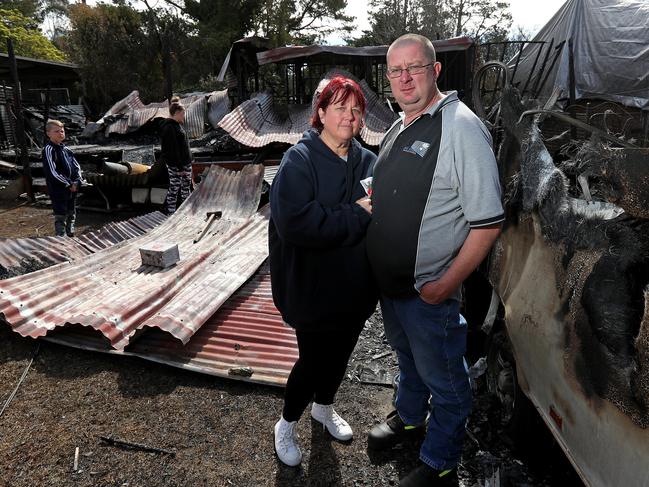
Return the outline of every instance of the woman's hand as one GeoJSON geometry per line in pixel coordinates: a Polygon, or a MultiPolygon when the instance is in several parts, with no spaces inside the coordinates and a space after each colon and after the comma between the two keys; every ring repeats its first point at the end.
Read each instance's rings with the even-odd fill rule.
{"type": "Polygon", "coordinates": [[[356,201],[356,205],[357,204],[370,214],[372,214],[372,203],[370,198],[368,197],[362,197],[356,201]]]}

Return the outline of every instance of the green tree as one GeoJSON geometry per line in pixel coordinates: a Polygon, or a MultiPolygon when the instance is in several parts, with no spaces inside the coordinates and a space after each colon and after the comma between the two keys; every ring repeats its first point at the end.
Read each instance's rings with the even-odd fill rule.
{"type": "Polygon", "coordinates": [[[461,36],[469,36],[480,42],[505,40],[512,21],[508,2],[495,0],[371,0],[370,30],[364,32],[360,38],[350,41],[356,45],[388,44],[403,34],[409,32],[422,34],[432,39],[437,39],[461,36]]]}
{"type": "Polygon", "coordinates": [[[455,23],[455,36],[467,35],[481,42],[488,41],[499,41],[506,40],[508,32],[512,23],[511,13],[509,11],[509,2],[505,1],[491,0],[455,0],[448,2],[448,7],[451,17],[455,23]]]}
{"type": "Polygon", "coordinates": [[[64,53],[58,49],[40,32],[37,22],[27,17],[18,10],[10,10],[0,9],[0,52],[7,52],[7,37],[13,40],[16,55],[41,59],[46,59],[56,61],[66,61],[64,53]]]}
{"type": "MultiPolygon", "coordinates": [[[[218,71],[233,42],[242,38],[248,33],[254,31],[254,20],[255,14],[259,9],[263,0],[165,0],[166,4],[171,5],[185,16],[187,24],[191,26],[191,39],[187,46],[187,52],[195,62],[193,68],[198,68],[197,74],[203,77],[218,71]]],[[[161,11],[157,10],[159,16],[161,11]]]]}
{"type": "Polygon", "coordinates": [[[281,46],[292,43],[308,44],[320,40],[335,31],[349,32],[353,29],[352,18],[344,14],[347,0],[240,0],[236,1],[220,0],[164,0],[168,4],[174,6],[197,21],[199,30],[204,33],[204,29],[209,29],[209,36],[227,42],[228,49],[232,42],[241,38],[248,32],[268,38],[273,46],[281,46]]]}
{"type": "Polygon", "coordinates": [[[41,0],[6,0],[2,2],[2,8],[6,10],[16,10],[26,17],[36,20],[40,22],[42,19],[40,12],[41,6],[41,0]]]}
{"type": "Polygon", "coordinates": [[[311,44],[321,40],[328,35],[336,31],[349,32],[353,29],[351,17],[345,15],[344,11],[347,4],[346,0],[265,0],[256,14],[255,19],[255,33],[269,39],[274,46],[282,46],[288,44],[311,44]]]}
{"type": "Polygon", "coordinates": [[[25,16],[38,22],[41,23],[48,17],[57,18],[66,17],[69,4],[69,0],[2,0],[2,8],[8,10],[17,10],[25,16]]]}
{"type": "Polygon", "coordinates": [[[102,111],[134,89],[140,90],[143,98],[157,91],[152,85],[161,79],[161,72],[154,59],[149,55],[149,41],[143,28],[141,14],[128,5],[117,5],[99,4],[94,7],[81,4],[70,7],[70,20],[71,28],[63,41],[64,48],[72,60],[78,64],[85,87],[87,98],[95,111],[102,111]]]}
{"type": "Polygon", "coordinates": [[[350,40],[349,43],[359,46],[370,45],[384,45],[389,44],[398,37],[407,32],[420,32],[419,19],[416,12],[412,7],[413,0],[370,0],[369,4],[370,10],[370,22],[371,30],[367,31],[359,38],[350,40]]]}

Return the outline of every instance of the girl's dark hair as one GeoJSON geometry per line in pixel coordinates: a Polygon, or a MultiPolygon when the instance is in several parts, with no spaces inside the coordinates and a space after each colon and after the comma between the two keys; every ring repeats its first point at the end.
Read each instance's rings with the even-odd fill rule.
{"type": "Polygon", "coordinates": [[[337,76],[330,81],[325,87],[317,99],[310,121],[312,127],[319,131],[323,130],[323,125],[318,112],[319,108],[325,110],[331,104],[337,102],[345,103],[351,95],[355,96],[362,114],[364,115],[366,106],[365,98],[359,85],[354,80],[341,76],[337,76]]]}
{"type": "Polygon", "coordinates": [[[171,116],[180,111],[184,111],[185,107],[180,103],[180,97],[176,96],[174,96],[170,99],[169,112],[171,116]]]}

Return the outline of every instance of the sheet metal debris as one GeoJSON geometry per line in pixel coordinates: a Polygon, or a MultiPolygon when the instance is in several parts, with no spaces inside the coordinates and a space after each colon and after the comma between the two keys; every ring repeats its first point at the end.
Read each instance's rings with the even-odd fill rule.
{"type": "Polygon", "coordinates": [[[0,281],[0,311],[13,330],[24,336],[39,337],[67,323],[90,327],[101,332],[116,349],[123,350],[139,329],[157,327],[185,343],[226,300],[235,291],[256,271],[267,255],[267,225],[269,211],[266,207],[257,212],[263,175],[263,165],[246,166],[237,173],[213,166],[198,188],[173,216],[148,233],[78,261],[60,264],[27,275],[0,281]],[[163,270],[141,265],[137,249],[143,245],[164,238],[178,242],[182,260],[175,266],[163,270]],[[213,209],[217,203],[224,216],[211,227],[208,236],[195,245],[192,238],[202,226],[205,213],[213,209]]]}
{"type": "Polygon", "coordinates": [[[120,355],[135,356],[148,360],[210,375],[258,383],[283,386],[298,356],[297,345],[294,331],[284,324],[280,314],[273,304],[268,265],[264,264],[251,279],[226,301],[184,346],[167,334],[154,330],[145,333],[123,350],[113,350],[103,337],[84,327],[68,327],[57,330],[44,338],[49,341],[86,350],[97,351],[120,355]]]}
{"type": "Polygon", "coordinates": [[[110,223],[96,231],[73,238],[52,236],[36,238],[0,239],[0,268],[10,271],[27,259],[43,267],[85,257],[100,250],[110,247],[118,243],[141,235],[159,225],[165,220],[166,216],[157,211],[152,213],[134,218],[121,222],[110,223]]]}
{"type": "MultiPolygon", "coordinates": [[[[311,105],[288,105],[289,113],[287,118],[282,119],[275,110],[273,106],[273,96],[269,93],[262,93],[242,103],[223,118],[219,125],[237,141],[249,147],[262,147],[274,142],[293,144],[298,142],[306,130],[310,127],[309,121],[312,111],[311,105]]],[[[377,146],[387,130],[398,116],[388,108],[371,89],[366,82],[357,80],[366,98],[366,117],[365,124],[359,135],[368,145],[377,146]]],[[[326,74],[323,80],[329,80],[338,74],[354,78],[351,74],[340,70],[334,70],[326,74]]],[[[319,87],[324,88],[323,81],[319,87]]]]}
{"type": "MultiPolygon", "coordinates": [[[[154,118],[169,118],[168,105],[167,101],[145,104],[140,100],[138,91],[134,91],[111,107],[101,119],[94,123],[88,124],[82,136],[90,137],[99,131],[104,130],[106,136],[113,133],[124,134],[135,131],[154,118]]],[[[184,127],[189,138],[197,138],[204,134],[206,121],[214,125],[227,113],[229,106],[227,91],[206,93],[198,93],[181,97],[181,102],[186,109],[184,127]]]]}

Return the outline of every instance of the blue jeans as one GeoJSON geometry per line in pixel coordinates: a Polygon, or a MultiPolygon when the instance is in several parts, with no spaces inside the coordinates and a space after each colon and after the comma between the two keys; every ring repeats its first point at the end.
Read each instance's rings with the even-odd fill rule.
{"type": "Polygon", "coordinates": [[[468,375],[464,363],[464,356],[466,349],[467,324],[459,312],[459,301],[450,299],[436,305],[429,305],[418,296],[400,299],[380,298],[387,340],[397,353],[400,374],[396,402],[396,407],[399,415],[405,424],[414,425],[423,424],[430,410],[427,432],[420,451],[420,459],[432,468],[440,470],[456,467],[460,459],[465,435],[465,424],[471,410],[471,392],[468,375]]]}

